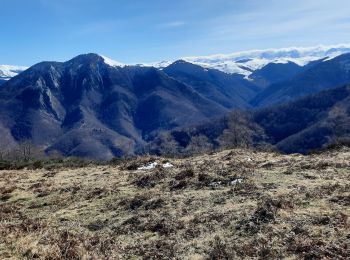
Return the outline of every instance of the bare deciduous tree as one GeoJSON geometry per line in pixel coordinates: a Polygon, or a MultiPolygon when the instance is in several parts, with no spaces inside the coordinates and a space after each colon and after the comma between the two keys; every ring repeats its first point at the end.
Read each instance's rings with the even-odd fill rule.
{"type": "Polygon", "coordinates": [[[247,148],[253,146],[254,136],[257,135],[263,135],[261,128],[251,121],[249,117],[243,113],[238,111],[234,111],[229,114],[227,119],[228,123],[228,128],[224,130],[222,134],[218,139],[221,147],[226,148],[240,147],[247,148]]]}
{"type": "Polygon", "coordinates": [[[213,149],[213,145],[212,145],[207,137],[203,135],[199,135],[195,136],[192,136],[189,144],[186,148],[186,153],[191,154],[196,154],[208,152],[212,150],[213,149]]]}
{"type": "Polygon", "coordinates": [[[29,141],[28,140],[21,142],[19,145],[19,153],[23,161],[28,161],[33,158],[33,154],[34,150],[33,144],[29,141]]]}
{"type": "Polygon", "coordinates": [[[179,151],[179,147],[177,142],[175,141],[173,136],[168,132],[164,132],[159,135],[159,145],[158,149],[162,154],[171,155],[176,155],[179,151]]]}

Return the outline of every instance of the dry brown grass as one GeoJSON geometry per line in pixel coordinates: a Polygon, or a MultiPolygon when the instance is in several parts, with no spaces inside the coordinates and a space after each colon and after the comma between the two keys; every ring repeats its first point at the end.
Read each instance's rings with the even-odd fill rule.
{"type": "Polygon", "coordinates": [[[136,170],[143,165],[156,160],[161,166],[165,159],[148,157],[119,162],[112,165],[87,166],[80,168],[63,168],[10,170],[0,171],[0,259],[194,259],[232,259],[249,258],[272,259],[350,259],[350,150],[326,152],[307,156],[297,155],[283,155],[242,150],[231,150],[191,158],[170,160],[174,167],[165,169],[159,166],[151,170],[136,170]]]}

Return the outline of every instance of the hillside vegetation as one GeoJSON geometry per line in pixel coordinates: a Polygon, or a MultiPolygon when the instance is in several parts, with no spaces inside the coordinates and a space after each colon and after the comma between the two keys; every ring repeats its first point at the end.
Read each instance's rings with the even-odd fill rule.
{"type": "Polygon", "coordinates": [[[229,259],[250,258],[273,259],[279,258],[300,259],[350,259],[349,217],[350,213],[350,150],[344,148],[306,156],[297,154],[287,155],[238,149],[180,159],[169,159],[157,157],[147,157],[125,160],[117,160],[105,165],[85,165],[79,168],[60,165],[34,170],[29,169],[0,171],[0,259],[195,259],[229,259]]]}
{"type": "Polygon", "coordinates": [[[332,89],[298,99],[278,106],[251,111],[244,112],[237,110],[231,112],[220,118],[209,120],[193,126],[177,128],[171,131],[160,133],[151,143],[151,152],[158,154],[191,154],[219,148],[250,147],[262,147],[277,150],[284,153],[301,153],[305,154],[337,143],[350,144],[350,85],[332,89]]]}

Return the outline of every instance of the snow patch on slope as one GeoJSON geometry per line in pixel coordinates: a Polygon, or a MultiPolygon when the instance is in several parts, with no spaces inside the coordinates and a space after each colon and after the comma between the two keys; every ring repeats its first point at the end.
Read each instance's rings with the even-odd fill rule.
{"type": "Polygon", "coordinates": [[[162,69],[172,64],[175,61],[163,61],[159,62],[147,63],[138,64],[136,65],[147,67],[153,67],[157,68],[162,69]]]}
{"type": "Polygon", "coordinates": [[[105,56],[101,55],[100,55],[104,60],[105,63],[110,66],[115,67],[124,67],[127,65],[120,62],[113,60],[105,56]]]}

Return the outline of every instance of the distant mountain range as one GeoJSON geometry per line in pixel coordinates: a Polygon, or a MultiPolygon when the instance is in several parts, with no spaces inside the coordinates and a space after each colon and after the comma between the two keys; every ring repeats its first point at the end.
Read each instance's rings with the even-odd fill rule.
{"type": "MultiPolygon", "coordinates": [[[[162,69],[170,65],[178,60],[182,60],[207,68],[216,69],[223,72],[231,74],[240,74],[249,77],[254,71],[259,70],[271,63],[274,64],[284,64],[291,63],[296,64],[302,67],[314,61],[333,58],[342,54],[350,52],[350,44],[341,44],[337,45],[308,47],[295,47],[274,49],[256,50],[237,52],[229,54],[219,54],[207,56],[189,57],[184,57],[174,60],[147,63],[127,64],[115,61],[102,55],[109,65],[116,66],[139,66],[154,67],[162,69]]],[[[7,79],[16,75],[16,71],[23,71],[28,67],[17,66],[0,65],[0,79],[2,72],[7,79]]]]}
{"type": "Polygon", "coordinates": [[[263,129],[270,144],[285,152],[304,152],[321,146],[335,136],[330,127],[330,115],[338,109],[342,111],[342,119],[347,118],[350,111],[348,105],[348,87],[342,87],[350,83],[350,54],[342,54],[350,51],[350,47],[339,46],[308,48],[297,48],[246,52],[229,55],[195,58],[186,58],[170,63],[164,62],[156,68],[146,64],[136,65],[127,65],[97,54],[80,55],[66,62],[42,62],[29,68],[1,66],[2,84],[0,88],[0,147],[15,145],[24,140],[29,140],[49,153],[56,151],[67,156],[76,156],[101,159],[108,159],[118,156],[143,152],[149,143],[164,131],[192,126],[209,125],[200,129],[217,129],[207,138],[212,139],[226,128],[227,124],[215,128],[215,122],[234,109],[251,112],[254,124],[263,129]],[[223,62],[232,62],[243,70],[230,73],[223,67],[217,66],[223,62]]]}
{"type": "MultiPolygon", "coordinates": [[[[248,78],[255,71],[262,68],[270,63],[279,64],[293,63],[301,66],[305,66],[311,62],[327,58],[330,59],[345,53],[350,53],[350,44],[343,44],[341,45],[320,46],[303,48],[299,47],[283,48],[277,49],[257,50],[238,52],[230,54],[221,54],[208,56],[190,57],[183,57],[182,60],[207,68],[216,69],[231,74],[235,73],[243,75],[248,78]]],[[[159,68],[163,68],[168,66],[175,61],[164,61],[160,62],[147,64],[150,66],[154,66],[159,68]]]]}

